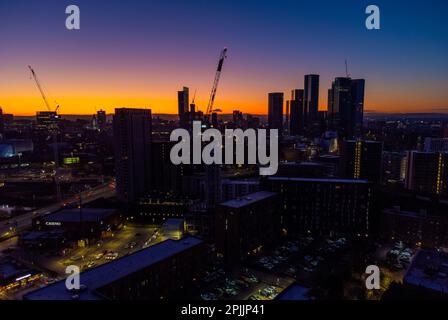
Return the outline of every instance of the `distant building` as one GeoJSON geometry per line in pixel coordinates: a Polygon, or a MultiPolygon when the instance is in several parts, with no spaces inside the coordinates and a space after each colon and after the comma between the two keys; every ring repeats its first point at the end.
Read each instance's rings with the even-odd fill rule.
{"type": "Polygon", "coordinates": [[[270,129],[278,129],[279,136],[281,136],[283,132],[283,105],[284,101],[282,92],[275,92],[273,93],[269,93],[268,98],[268,124],[270,129]]]}
{"type": "Polygon", "coordinates": [[[298,89],[293,89],[291,95],[291,100],[287,101],[290,110],[289,131],[289,135],[298,135],[304,133],[305,123],[304,100],[304,90],[298,89]]]}
{"type": "Polygon", "coordinates": [[[49,131],[54,130],[58,128],[59,117],[55,111],[38,111],[36,114],[36,129],[39,130],[45,130],[49,131]]]}
{"type": "Polygon", "coordinates": [[[430,152],[408,151],[407,154],[407,159],[405,185],[406,189],[415,191],[421,193],[441,195],[447,194],[448,172],[448,153],[430,152]]]}
{"type": "Polygon", "coordinates": [[[1,107],[0,108],[0,140],[4,138],[5,126],[5,120],[3,115],[3,111],[1,107]]]}
{"type": "Polygon", "coordinates": [[[353,79],[345,77],[338,77],[332,82],[332,87],[328,92],[328,119],[330,130],[338,131],[339,137],[353,139],[351,138],[360,137],[362,132],[364,101],[365,81],[364,79],[353,79]]]}
{"type": "Polygon", "coordinates": [[[278,192],[281,196],[282,228],[289,234],[305,234],[309,232],[316,234],[325,235],[337,233],[352,235],[365,236],[372,232],[374,221],[372,206],[373,202],[373,187],[367,180],[339,179],[298,178],[282,177],[269,177],[263,181],[264,187],[273,192],[278,192]]]}
{"type": "Polygon", "coordinates": [[[178,111],[180,126],[184,128],[186,127],[188,122],[189,106],[189,88],[184,86],[182,91],[178,91],[178,111]]]}
{"type": "Polygon", "coordinates": [[[107,116],[105,111],[104,110],[101,110],[97,111],[97,125],[99,130],[103,130],[106,128],[107,120],[107,116]]]}
{"type": "Polygon", "coordinates": [[[382,156],[383,146],[382,142],[361,140],[344,140],[342,143],[340,163],[341,167],[340,171],[344,177],[352,179],[365,179],[377,183],[381,183],[382,169],[382,156]]]}
{"type": "Polygon", "coordinates": [[[117,189],[117,195],[120,200],[132,202],[147,195],[151,188],[151,167],[150,158],[152,122],[151,121],[151,110],[147,109],[139,109],[117,108],[113,119],[115,158],[116,181],[117,189]]]}
{"type": "Polygon", "coordinates": [[[424,150],[422,151],[429,152],[448,152],[448,138],[436,138],[426,137],[424,141],[424,150]]]}
{"type": "Polygon", "coordinates": [[[304,76],[304,95],[303,95],[305,115],[307,124],[308,126],[315,122],[318,118],[319,94],[319,75],[315,74],[309,74],[304,76]]]}
{"type": "Polygon", "coordinates": [[[216,246],[218,254],[223,257],[226,264],[235,264],[243,260],[249,255],[257,252],[263,248],[268,247],[274,243],[279,235],[278,222],[279,222],[278,209],[278,195],[274,193],[265,191],[260,191],[243,197],[227,201],[222,203],[217,207],[215,224],[216,240],[216,246]]]}
{"type": "Polygon", "coordinates": [[[199,279],[203,270],[208,266],[207,249],[206,245],[202,240],[188,236],[178,240],[167,240],[79,274],[81,282],[84,286],[82,290],[72,291],[66,290],[65,279],[24,295],[24,300],[151,300],[158,300],[168,298],[178,298],[187,296],[194,280],[199,279]]]}
{"type": "Polygon", "coordinates": [[[233,119],[232,117],[233,123],[235,128],[242,128],[243,126],[243,114],[242,112],[238,110],[234,110],[233,113],[233,119]]]}

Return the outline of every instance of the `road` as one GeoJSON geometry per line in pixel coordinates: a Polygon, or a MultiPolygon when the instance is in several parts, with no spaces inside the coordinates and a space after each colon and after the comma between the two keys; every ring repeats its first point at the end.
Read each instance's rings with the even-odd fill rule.
{"type": "Polygon", "coordinates": [[[19,216],[0,222],[0,239],[16,234],[26,228],[30,227],[32,223],[32,219],[36,217],[52,213],[66,206],[74,205],[78,204],[81,196],[82,204],[85,204],[101,198],[108,198],[115,195],[115,184],[110,182],[109,183],[103,184],[82,192],[67,199],[64,199],[62,203],[55,203],[19,216]]]}

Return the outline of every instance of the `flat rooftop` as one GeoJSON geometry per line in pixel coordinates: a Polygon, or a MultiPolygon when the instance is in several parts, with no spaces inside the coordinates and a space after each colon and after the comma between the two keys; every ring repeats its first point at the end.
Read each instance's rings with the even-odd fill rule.
{"type": "Polygon", "coordinates": [[[272,197],[276,195],[276,193],[265,191],[261,191],[250,194],[249,194],[237,199],[233,199],[222,203],[219,205],[228,207],[237,208],[243,207],[250,204],[272,197]]]}
{"type": "MultiPolygon", "coordinates": [[[[81,216],[80,209],[76,208],[71,209],[63,209],[54,213],[43,216],[41,220],[45,222],[80,222],[81,216]]],[[[108,218],[116,213],[116,210],[112,209],[83,208],[82,209],[82,221],[87,222],[98,222],[108,218]]]]}
{"type": "Polygon", "coordinates": [[[361,184],[367,184],[371,183],[367,180],[359,179],[342,179],[320,178],[311,178],[289,177],[280,177],[274,176],[272,177],[268,177],[267,179],[271,181],[288,181],[307,182],[311,182],[332,183],[342,183],[361,184]]]}
{"type": "MultiPolygon", "coordinates": [[[[129,255],[99,266],[89,270],[80,274],[80,282],[87,287],[85,291],[76,294],[79,296],[78,300],[100,300],[103,298],[97,294],[96,290],[147,267],[160,262],[170,257],[203,243],[203,241],[194,237],[188,236],[178,240],[167,240],[129,255]]],[[[66,290],[65,279],[25,295],[24,299],[29,300],[72,300],[73,293],[66,290]]]]}
{"type": "Polygon", "coordinates": [[[275,299],[278,300],[310,300],[310,297],[307,295],[310,290],[309,288],[304,287],[297,284],[292,284],[288,287],[278,295],[275,299]]]}
{"type": "Polygon", "coordinates": [[[404,283],[429,289],[437,292],[448,293],[448,255],[445,253],[432,250],[420,250],[414,259],[409,269],[404,278],[404,283]]]}

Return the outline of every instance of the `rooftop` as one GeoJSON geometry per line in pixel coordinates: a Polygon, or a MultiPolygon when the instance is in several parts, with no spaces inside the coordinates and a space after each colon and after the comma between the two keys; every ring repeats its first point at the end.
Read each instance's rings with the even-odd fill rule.
{"type": "Polygon", "coordinates": [[[448,255],[444,253],[433,250],[420,250],[414,259],[409,269],[404,278],[404,283],[426,288],[437,292],[448,293],[448,255]]]}
{"type": "MultiPolygon", "coordinates": [[[[85,285],[87,289],[83,292],[77,293],[79,300],[98,300],[102,298],[94,291],[126,276],[137,272],[142,269],[162,261],[185,250],[192,248],[204,242],[196,237],[187,236],[179,240],[174,240],[170,239],[162,242],[129,255],[99,266],[80,274],[81,285],[85,285]]],[[[73,295],[66,288],[64,279],[48,286],[30,293],[23,297],[27,300],[71,300],[73,295]]]]}
{"type": "Polygon", "coordinates": [[[369,184],[369,180],[353,179],[342,179],[320,178],[310,178],[288,177],[280,177],[275,176],[271,177],[268,177],[268,180],[275,181],[287,181],[308,182],[318,182],[339,183],[343,183],[362,184],[369,184]]]}
{"type": "Polygon", "coordinates": [[[310,299],[307,295],[310,289],[299,285],[297,284],[292,284],[283,291],[276,297],[276,300],[310,300],[310,299]]]}
{"type": "MultiPolygon", "coordinates": [[[[80,221],[80,209],[75,208],[73,209],[64,209],[51,214],[46,215],[42,217],[42,220],[46,222],[76,222],[80,221]]],[[[82,208],[82,220],[86,222],[97,222],[105,219],[114,214],[115,214],[116,210],[112,209],[82,208]]]]}
{"type": "Polygon", "coordinates": [[[254,192],[256,193],[249,194],[240,198],[234,199],[222,203],[219,205],[235,208],[240,208],[253,203],[272,197],[276,195],[276,193],[265,191],[261,191],[259,192],[254,192]]]}

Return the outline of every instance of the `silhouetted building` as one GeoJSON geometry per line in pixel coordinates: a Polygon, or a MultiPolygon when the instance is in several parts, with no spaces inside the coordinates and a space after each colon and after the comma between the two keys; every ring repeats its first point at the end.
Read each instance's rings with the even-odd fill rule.
{"type": "Polygon", "coordinates": [[[340,171],[344,177],[352,179],[365,179],[377,183],[381,182],[382,172],[382,154],[383,146],[382,142],[375,141],[355,140],[344,140],[342,143],[340,164],[341,166],[340,171]]]}
{"type": "Polygon", "coordinates": [[[303,234],[312,233],[322,235],[329,235],[337,233],[360,236],[364,236],[370,233],[372,228],[372,218],[373,189],[371,184],[366,180],[299,178],[278,177],[269,177],[263,181],[265,188],[281,195],[282,207],[281,227],[289,234],[303,234]]]}
{"type": "Polygon", "coordinates": [[[106,112],[104,110],[100,110],[98,111],[97,112],[97,125],[99,130],[104,130],[106,128],[107,120],[106,112]]]}
{"type": "Polygon", "coordinates": [[[275,92],[273,93],[269,93],[268,98],[268,124],[270,129],[278,129],[279,136],[281,136],[283,132],[283,93],[279,92],[275,92]]]}
{"type": "Polygon", "coordinates": [[[309,74],[304,76],[304,93],[303,97],[304,101],[304,109],[306,122],[307,126],[311,126],[318,118],[319,93],[319,75],[315,74],[309,74]]]}
{"type": "Polygon", "coordinates": [[[243,124],[243,113],[238,110],[234,110],[233,113],[233,123],[235,128],[242,128],[243,124]]]}
{"type": "Polygon", "coordinates": [[[345,77],[338,77],[333,82],[328,94],[328,120],[330,129],[333,130],[338,131],[340,138],[347,138],[360,137],[362,133],[363,110],[364,106],[364,101],[365,79],[353,79],[345,77]]]}
{"type": "Polygon", "coordinates": [[[278,195],[274,193],[265,191],[261,191],[222,203],[217,207],[216,220],[216,246],[218,255],[222,256],[227,264],[232,264],[237,263],[249,256],[274,243],[279,235],[279,225],[278,206],[278,195]]]}
{"type": "Polygon", "coordinates": [[[405,186],[407,189],[422,193],[442,195],[447,194],[448,168],[448,153],[429,152],[409,151],[407,153],[407,160],[406,171],[405,186]]]}
{"type": "Polygon", "coordinates": [[[1,107],[0,108],[0,139],[4,138],[5,124],[4,118],[3,115],[3,111],[1,107]]]}
{"type": "Polygon", "coordinates": [[[151,110],[147,109],[139,109],[117,108],[113,120],[114,138],[115,160],[117,195],[120,200],[133,202],[139,198],[147,195],[150,190],[151,166],[150,160],[151,138],[151,110]]]}
{"type": "Polygon", "coordinates": [[[38,111],[36,114],[36,129],[41,130],[45,130],[49,131],[54,130],[58,128],[58,123],[59,117],[55,111],[38,111]]]}
{"type": "Polygon", "coordinates": [[[189,88],[184,86],[182,91],[178,91],[178,111],[180,126],[184,128],[186,127],[188,123],[189,105],[189,88]]]}
{"type": "Polygon", "coordinates": [[[287,101],[290,110],[289,131],[289,135],[296,135],[303,134],[305,126],[304,99],[304,90],[298,89],[293,89],[291,95],[291,100],[287,101]]]}

